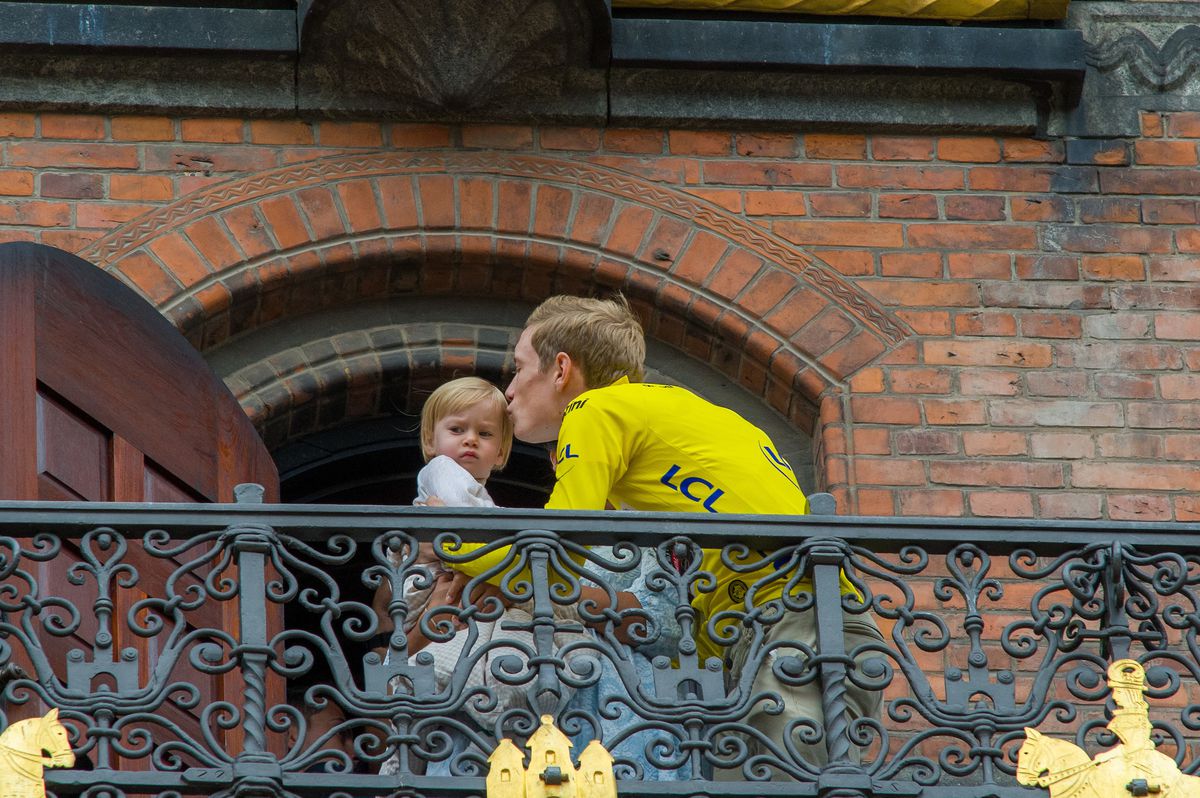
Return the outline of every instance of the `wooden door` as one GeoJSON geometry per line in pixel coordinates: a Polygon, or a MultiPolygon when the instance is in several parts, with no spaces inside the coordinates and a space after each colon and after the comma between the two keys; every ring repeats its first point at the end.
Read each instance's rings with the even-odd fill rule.
{"type": "MultiPolygon", "coordinates": [[[[0,498],[15,500],[157,502],[231,502],[233,485],[249,481],[264,485],[268,502],[278,498],[278,476],[272,459],[236,401],[195,350],[150,304],[112,277],[73,255],[43,245],[0,244],[0,498]]],[[[174,563],[149,557],[131,540],[130,560],[141,576],[136,589],[120,591],[115,613],[116,652],[129,645],[139,649],[143,680],[153,665],[154,641],[135,636],[125,627],[124,614],[142,596],[161,591],[174,563]]],[[[43,565],[41,584],[50,584],[84,611],[90,610],[89,593],[65,579],[66,570],[79,554],[68,549],[63,556],[43,565]]],[[[42,638],[57,671],[70,649],[83,648],[89,655],[97,621],[89,617],[75,638],[42,638]]],[[[210,606],[188,619],[191,624],[237,630],[236,608],[232,601],[210,606]]],[[[219,678],[193,675],[206,700],[225,699],[240,703],[240,688],[235,676],[219,678]]],[[[240,731],[227,736],[228,750],[240,750],[240,731]]],[[[187,716],[172,718],[187,728],[197,721],[187,716]]],[[[282,700],[282,684],[275,684],[271,698],[282,700]]]]}

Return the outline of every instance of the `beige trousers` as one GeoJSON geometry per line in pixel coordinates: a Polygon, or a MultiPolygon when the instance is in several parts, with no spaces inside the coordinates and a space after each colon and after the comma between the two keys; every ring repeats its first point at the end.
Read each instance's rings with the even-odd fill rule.
{"type": "MultiPolygon", "coordinates": [[[[763,661],[754,681],[752,690],[755,694],[766,691],[778,694],[784,703],[784,712],[775,715],[765,712],[766,702],[759,702],[742,722],[760,731],[767,738],[782,745],[791,723],[800,718],[810,719],[821,729],[824,717],[821,702],[822,686],[819,678],[805,685],[784,684],[775,675],[772,667],[779,657],[803,656],[798,648],[782,646],[773,650],[763,661]]],[[[804,643],[814,650],[818,648],[815,610],[802,612],[786,612],[784,618],[769,630],[767,642],[783,641],[804,643]]],[[[870,614],[843,614],[845,652],[849,652],[863,644],[885,642],[870,614]]],[[[864,717],[880,718],[882,705],[882,692],[863,689],[846,680],[846,702],[851,720],[864,717]]],[[[802,743],[793,729],[792,740],[799,754],[813,765],[824,765],[828,758],[824,739],[814,744],[802,743]]],[[[750,653],[750,639],[746,637],[730,650],[730,679],[737,680],[750,653]]],[[[740,768],[716,771],[715,778],[722,781],[741,780],[745,778],[740,768]]],[[[856,659],[860,666],[866,660],[881,656],[878,652],[860,652],[856,659]]],[[[755,738],[746,738],[751,755],[761,752],[755,738]]],[[[852,746],[850,756],[853,761],[858,761],[862,751],[852,746]]],[[[776,780],[791,780],[778,773],[776,780]]]]}

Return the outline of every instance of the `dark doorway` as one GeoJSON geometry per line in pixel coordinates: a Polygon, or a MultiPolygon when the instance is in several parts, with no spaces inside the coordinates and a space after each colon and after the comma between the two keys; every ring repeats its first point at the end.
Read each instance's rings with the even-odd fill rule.
{"type": "MultiPolygon", "coordinates": [[[[417,430],[417,419],[408,415],[393,415],[387,417],[354,421],[289,442],[273,454],[280,473],[281,500],[286,503],[409,505],[416,494],[416,476],[423,464],[417,430]]],[[[544,447],[515,442],[508,466],[488,479],[488,490],[499,507],[543,507],[553,483],[553,473],[544,447]]]]}
{"type": "MultiPolygon", "coordinates": [[[[398,414],[387,417],[354,421],[291,441],[273,454],[281,474],[280,497],[284,503],[357,504],[409,506],[416,493],[416,476],[423,464],[415,417],[398,414]]],[[[506,468],[489,479],[487,488],[498,505],[504,507],[543,507],[554,477],[545,448],[516,443],[506,468]]],[[[373,594],[362,582],[362,574],[373,562],[370,549],[361,549],[350,563],[326,571],[341,591],[341,599],[371,605],[373,594]]],[[[312,685],[329,682],[333,675],[318,657],[311,672],[289,684],[291,704],[301,707],[305,690],[312,685]]],[[[378,643],[352,641],[341,635],[340,644],[348,662],[357,666],[378,643]]],[[[285,622],[288,628],[308,628],[314,617],[296,602],[285,607],[285,622]]]]}

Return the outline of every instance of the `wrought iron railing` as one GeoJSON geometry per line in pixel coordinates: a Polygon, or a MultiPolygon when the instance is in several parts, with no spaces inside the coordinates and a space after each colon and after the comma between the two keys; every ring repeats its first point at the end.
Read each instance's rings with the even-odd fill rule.
{"type": "Polygon", "coordinates": [[[1104,746],[1105,669],[1111,660],[1132,656],[1147,666],[1153,720],[1164,751],[1195,773],[1200,719],[1197,584],[1200,579],[1200,525],[833,517],[782,517],[236,505],[109,505],[0,503],[0,660],[5,724],[57,706],[79,757],[75,770],[47,770],[48,789],[58,794],[482,795],[488,755],[501,735],[521,741],[547,712],[579,745],[598,736],[614,754],[621,795],[849,795],[1014,796],[1029,794],[1014,782],[1015,752],[1027,725],[1104,746]],[[423,615],[423,635],[445,641],[463,627],[471,638],[448,671],[409,649],[406,635],[385,633],[410,614],[405,592],[434,575],[416,560],[420,542],[485,542],[505,580],[500,594],[423,615]],[[821,712],[799,712],[788,740],[761,731],[780,697],[750,688],[764,668],[788,686],[817,685],[821,712]],[[727,568],[747,575],[730,608],[717,617],[699,618],[688,598],[711,588],[703,551],[722,549],[727,568]],[[802,612],[818,619],[819,652],[770,639],[771,628],[802,612]],[[853,721],[846,712],[849,693],[882,693],[883,716],[853,721]],[[843,627],[874,618],[884,635],[846,651],[843,627]],[[755,608],[755,596],[769,583],[788,585],[782,600],[755,608]],[[486,628],[510,604],[527,613],[506,615],[487,643],[486,628]],[[719,657],[702,662],[696,648],[706,635],[719,657]],[[382,590],[383,620],[362,596],[382,590]],[[641,610],[621,601],[630,592],[643,597],[641,610]],[[840,571],[859,596],[838,585],[840,571]]]}

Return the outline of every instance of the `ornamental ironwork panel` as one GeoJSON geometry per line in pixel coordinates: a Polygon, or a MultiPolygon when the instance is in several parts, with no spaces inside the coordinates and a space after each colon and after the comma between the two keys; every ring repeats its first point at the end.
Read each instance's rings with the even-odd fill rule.
{"type": "Polygon", "coordinates": [[[20,504],[0,504],[0,718],[6,727],[56,708],[76,754],[75,769],[45,771],[48,790],[57,795],[483,795],[489,759],[505,737],[522,750],[547,717],[572,740],[571,754],[531,778],[565,778],[594,738],[609,752],[621,795],[1021,796],[1016,755],[1029,727],[1093,751],[1114,745],[1106,673],[1112,661],[1129,659],[1144,668],[1150,729],[1160,751],[1192,775],[1200,765],[1197,639],[1200,527],[1191,525],[496,511],[420,508],[20,504]],[[49,564],[68,562],[64,579],[47,579],[49,564]]]}

